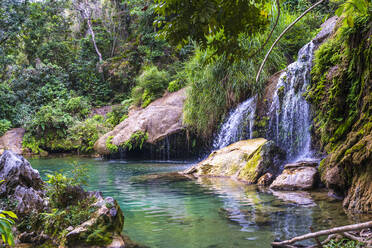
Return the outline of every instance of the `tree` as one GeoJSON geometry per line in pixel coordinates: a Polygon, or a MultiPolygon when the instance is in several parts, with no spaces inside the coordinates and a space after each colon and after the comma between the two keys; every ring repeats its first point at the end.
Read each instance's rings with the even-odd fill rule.
{"type": "MultiPolygon", "coordinates": [[[[83,20],[86,20],[87,22],[89,33],[91,34],[92,40],[94,47],[99,59],[99,63],[102,64],[103,60],[102,55],[97,45],[93,28],[92,21],[92,17],[94,9],[94,0],[91,4],[88,0],[76,0],[73,4],[74,8],[79,12],[83,20]]],[[[99,70],[102,70],[101,66],[99,70]]]]}
{"type": "Polygon", "coordinates": [[[265,0],[238,0],[234,1],[214,0],[201,0],[197,1],[181,0],[156,0],[156,12],[160,15],[155,23],[162,28],[158,33],[173,45],[180,45],[188,43],[188,37],[197,42],[203,48],[210,46],[215,50],[215,54],[221,55],[225,53],[229,56],[241,55],[241,50],[239,49],[239,35],[243,32],[253,35],[265,29],[269,25],[268,14],[264,7],[267,1],[265,0]]]}
{"type": "Polygon", "coordinates": [[[0,3],[0,45],[3,45],[8,39],[17,34],[20,29],[22,24],[25,20],[27,15],[26,15],[28,7],[28,0],[2,0],[0,3]]]}

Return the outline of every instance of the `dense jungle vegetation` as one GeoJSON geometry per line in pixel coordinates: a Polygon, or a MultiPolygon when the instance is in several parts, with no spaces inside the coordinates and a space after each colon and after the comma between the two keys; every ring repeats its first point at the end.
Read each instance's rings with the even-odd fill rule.
{"type": "MultiPolygon", "coordinates": [[[[169,6],[160,5],[162,1],[131,1],[127,0],[77,1],[23,1],[5,0],[0,3],[0,136],[12,127],[24,127],[27,131],[22,145],[34,153],[67,151],[92,152],[94,142],[102,135],[127,117],[128,110],[131,105],[145,107],[166,92],[173,92],[189,86],[184,115],[184,121],[191,131],[206,140],[211,136],[229,109],[250,95],[262,92],[265,80],[272,74],[282,69],[289,63],[295,60],[298,50],[313,37],[322,21],[334,14],[341,2],[326,2],[305,17],[282,38],[269,57],[260,81],[256,83],[255,77],[263,57],[275,38],[307,8],[314,3],[310,0],[287,0],[281,2],[281,14],[271,39],[265,47],[260,49],[274,25],[278,10],[274,2],[263,1],[259,3],[259,11],[245,21],[256,19],[245,32],[232,28],[232,24],[219,19],[213,32],[208,36],[193,30],[206,30],[205,24],[191,29],[187,25],[208,23],[201,20],[192,20],[191,24],[186,21],[187,12],[177,21],[180,25],[172,31],[163,23],[170,19],[166,14],[174,7],[172,1],[168,1],[169,6]],[[91,109],[107,105],[116,105],[106,118],[89,115],[91,109]],[[238,48],[232,59],[227,47],[238,48]],[[231,32],[223,32],[217,24],[230,28],[231,32]]],[[[195,19],[217,11],[212,6],[195,15],[195,19]]]]}

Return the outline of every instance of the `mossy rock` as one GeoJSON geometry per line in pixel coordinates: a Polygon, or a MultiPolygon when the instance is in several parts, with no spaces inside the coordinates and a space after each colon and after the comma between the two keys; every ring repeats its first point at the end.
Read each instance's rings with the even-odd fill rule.
{"type": "Polygon", "coordinates": [[[285,153],[271,141],[261,138],[255,139],[240,141],[216,151],[213,152],[208,158],[201,162],[192,169],[184,173],[196,175],[197,176],[231,177],[247,183],[256,183],[260,177],[266,173],[271,173],[276,176],[281,170],[281,166],[285,158],[285,153]]]}
{"type": "Polygon", "coordinates": [[[92,216],[92,218],[87,221],[76,227],[66,235],[66,245],[69,247],[76,247],[95,246],[104,247],[110,245],[113,241],[117,242],[118,237],[121,237],[121,232],[123,228],[124,224],[124,216],[117,202],[112,197],[108,197],[104,199],[102,198],[97,202],[94,205],[98,207],[98,209],[92,216]]]}
{"type": "Polygon", "coordinates": [[[367,171],[371,172],[372,156],[372,100],[371,67],[372,45],[370,37],[371,31],[371,15],[363,17],[354,16],[354,27],[341,26],[329,40],[319,47],[314,57],[314,65],[312,71],[312,85],[307,94],[307,98],[311,104],[314,113],[313,134],[314,143],[327,155],[320,165],[319,170],[322,182],[332,191],[337,194],[345,197],[344,206],[349,210],[360,212],[372,212],[371,186],[367,171]]]}

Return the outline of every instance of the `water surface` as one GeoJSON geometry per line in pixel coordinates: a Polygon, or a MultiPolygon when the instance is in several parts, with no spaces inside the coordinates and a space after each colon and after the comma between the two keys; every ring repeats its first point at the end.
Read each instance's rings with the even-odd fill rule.
{"type": "Polygon", "coordinates": [[[132,162],[114,160],[108,161],[96,159],[76,158],[55,158],[51,159],[36,159],[30,160],[33,167],[39,170],[43,178],[48,173],[62,169],[66,171],[72,169],[71,162],[76,161],[87,165],[89,178],[87,189],[100,191],[106,196],[112,196],[118,201],[125,215],[124,233],[130,236],[133,240],[151,247],[172,248],[205,248],[248,247],[255,248],[270,247],[270,243],[275,239],[286,239],[309,232],[310,225],[316,230],[352,223],[358,221],[345,214],[340,203],[331,201],[323,194],[314,194],[315,202],[311,197],[305,198],[307,205],[303,206],[283,200],[283,196],[255,186],[248,186],[231,180],[220,178],[213,179],[207,178],[196,180],[163,180],[143,181],[139,176],[156,173],[180,171],[190,166],[188,163],[132,162]]]}

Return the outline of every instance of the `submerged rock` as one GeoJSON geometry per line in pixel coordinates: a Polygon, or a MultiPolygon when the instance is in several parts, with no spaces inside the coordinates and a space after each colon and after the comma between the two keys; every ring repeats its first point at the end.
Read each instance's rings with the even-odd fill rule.
{"type": "Polygon", "coordinates": [[[134,176],[130,178],[131,182],[135,183],[146,184],[166,184],[174,182],[179,182],[192,180],[190,178],[184,175],[177,172],[172,172],[170,173],[163,173],[153,174],[138,176],[134,176]]]}
{"type": "Polygon", "coordinates": [[[266,173],[270,173],[274,175],[278,174],[280,170],[280,165],[285,158],[285,153],[271,141],[261,138],[248,140],[240,141],[216,151],[213,152],[208,158],[183,173],[198,176],[231,177],[250,184],[257,183],[258,179],[266,173]]]}
{"type": "Polygon", "coordinates": [[[44,184],[40,176],[38,171],[33,169],[28,161],[21,156],[7,150],[0,157],[0,180],[4,180],[0,186],[0,198],[6,198],[11,201],[16,202],[16,212],[20,215],[26,214],[32,211],[42,211],[46,206],[45,196],[42,188],[44,184]]]}
{"type": "Polygon", "coordinates": [[[1,155],[4,151],[5,150],[10,150],[12,151],[16,154],[22,154],[22,143],[23,137],[25,133],[25,129],[21,128],[15,128],[8,131],[1,137],[0,138],[0,153],[1,155]]]}
{"type": "Polygon", "coordinates": [[[284,201],[294,203],[299,205],[310,206],[308,207],[314,206],[316,205],[310,194],[307,192],[302,191],[294,192],[277,191],[271,190],[272,194],[278,198],[284,201]]]}
{"type": "Polygon", "coordinates": [[[281,175],[278,176],[271,185],[269,188],[279,190],[307,190],[312,189],[317,185],[319,175],[318,174],[317,168],[316,168],[318,164],[314,162],[306,162],[298,162],[293,164],[289,164],[285,165],[284,169],[281,175]]]}
{"type": "Polygon", "coordinates": [[[259,178],[259,179],[257,183],[257,185],[262,186],[268,186],[272,183],[275,178],[274,177],[271,173],[267,173],[265,174],[259,178]]]}

